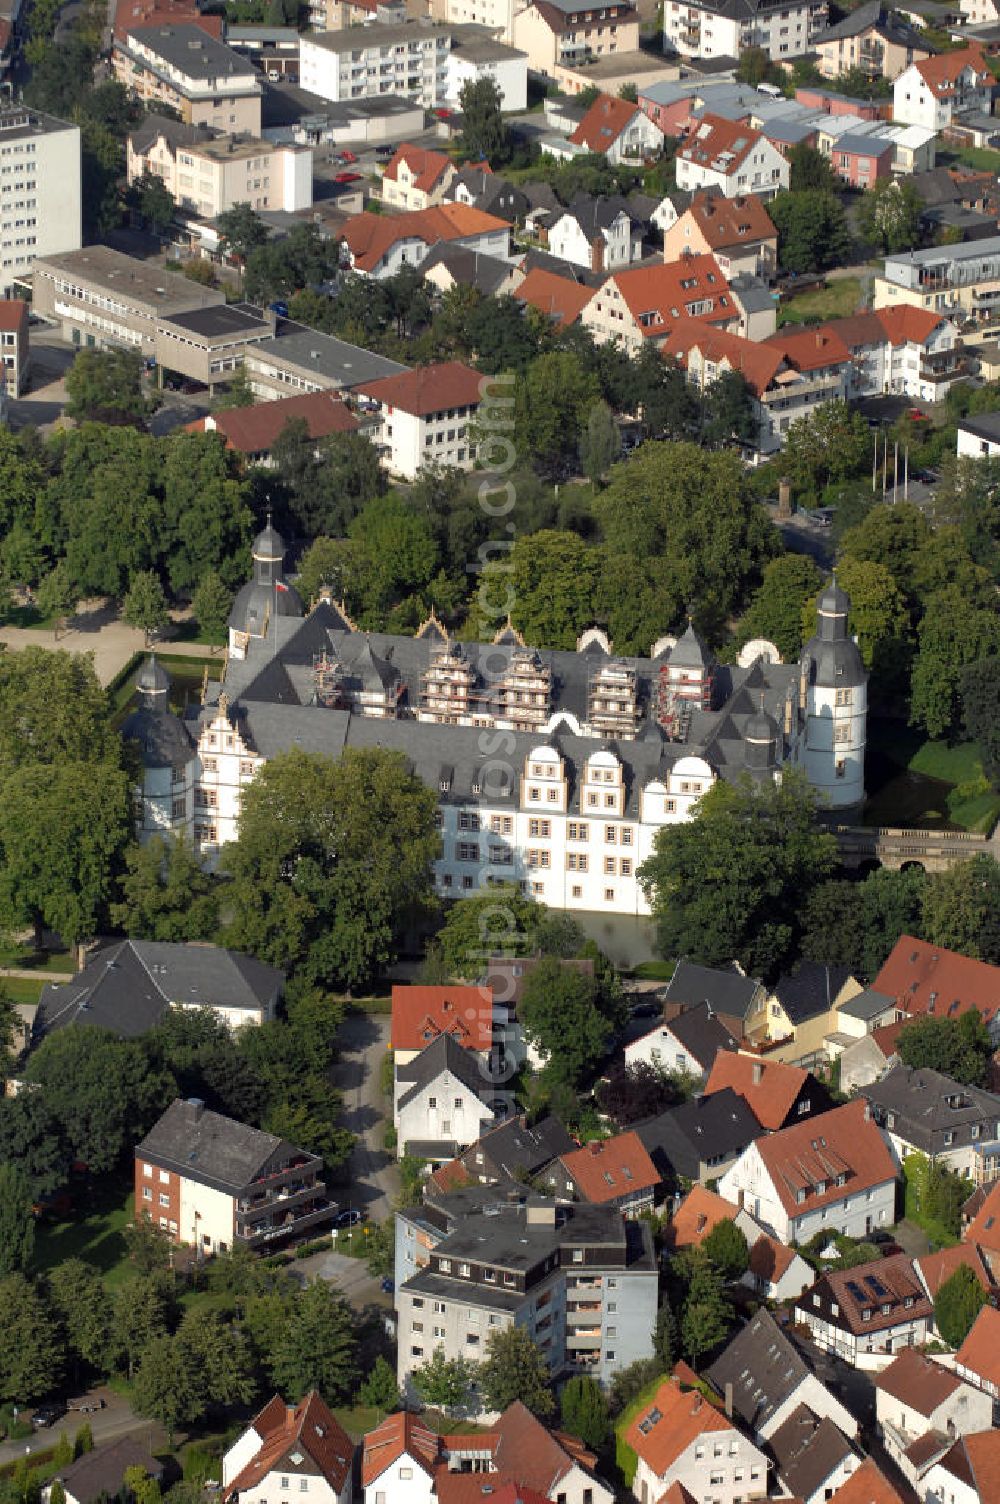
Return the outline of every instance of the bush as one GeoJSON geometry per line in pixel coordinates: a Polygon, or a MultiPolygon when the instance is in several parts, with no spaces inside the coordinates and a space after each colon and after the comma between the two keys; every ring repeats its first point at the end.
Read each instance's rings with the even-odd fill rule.
{"type": "Polygon", "coordinates": [[[303,1259],[313,1254],[329,1250],[333,1247],[334,1239],[332,1234],[300,1245],[294,1252],[294,1259],[303,1259]]]}
{"type": "Polygon", "coordinates": [[[383,1147],[390,1152],[395,1152],[398,1146],[398,1136],[397,1131],[392,1123],[387,1122],[384,1127],[383,1134],[383,1147]]]}

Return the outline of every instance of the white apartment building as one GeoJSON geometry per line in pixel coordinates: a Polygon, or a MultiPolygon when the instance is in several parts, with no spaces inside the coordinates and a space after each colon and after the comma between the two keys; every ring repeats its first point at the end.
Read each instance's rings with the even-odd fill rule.
{"type": "Polygon", "coordinates": [[[188,124],[206,124],[222,131],[260,134],[262,86],[257,71],[249,59],[222,44],[196,25],[182,24],[135,28],[122,40],[115,38],[112,53],[112,67],[116,78],[138,99],[169,105],[188,124]]]}
{"type": "Polygon", "coordinates": [[[526,53],[504,42],[487,37],[456,41],[448,57],[446,98],[449,105],[458,106],[463,86],[488,77],[494,81],[500,94],[502,110],[506,112],[524,111],[527,107],[527,82],[528,60],[526,53]]]}
{"type": "Polygon", "coordinates": [[[814,39],[827,24],[828,7],[824,0],[795,0],[790,4],[775,0],[696,0],[665,0],[663,21],[665,50],[691,57],[738,57],[748,47],[761,47],[774,62],[794,58],[808,52],[814,39]]]}
{"type": "Polygon", "coordinates": [[[430,0],[429,12],[435,20],[452,25],[478,25],[489,31],[505,43],[510,44],[514,42],[514,17],[524,6],[525,0],[430,0]]]}
{"type": "Polygon", "coordinates": [[[883,272],[874,278],[873,305],[876,311],[907,304],[966,322],[971,321],[982,328],[996,326],[1000,313],[1000,235],[981,240],[890,254],[884,258],[883,272]]]}
{"type": "Polygon", "coordinates": [[[212,134],[151,116],[127,141],[127,176],[130,185],[146,174],[158,176],[181,208],[209,220],[243,202],[258,210],[280,210],[291,213],[312,206],[313,150],[308,145],[278,144],[259,138],[212,134]]]}
{"type": "Polygon", "coordinates": [[[974,110],[990,115],[992,111],[993,75],[985,61],[980,43],[975,43],[963,49],[942,54],[914,63],[898,76],[893,87],[893,121],[925,127],[937,133],[946,128],[961,110],[974,110]]]}
{"type": "Polygon", "coordinates": [[[300,87],[333,103],[388,95],[408,97],[431,109],[444,103],[448,95],[451,34],[448,29],[411,22],[396,25],[378,24],[362,28],[352,27],[342,31],[303,34],[300,40],[300,87]]]}
{"type": "Polygon", "coordinates": [[[375,443],[390,474],[412,480],[426,465],[437,464],[462,469],[473,469],[476,448],[469,431],[479,407],[483,375],[457,361],[418,369],[400,375],[387,377],[359,388],[359,398],[378,405],[375,443]]]}
{"type": "Polygon", "coordinates": [[[77,250],[82,245],[80,128],[22,105],[0,108],[0,289],[6,295],[15,279],[26,275],[38,257],[77,250]]]}

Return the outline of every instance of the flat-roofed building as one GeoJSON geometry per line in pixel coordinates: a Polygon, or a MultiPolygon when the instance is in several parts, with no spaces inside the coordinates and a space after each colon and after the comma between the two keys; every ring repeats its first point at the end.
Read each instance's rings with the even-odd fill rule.
{"type": "Polygon", "coordinates": [[[300,80],[302,87],[327,100],[337,102],[387,94],[404,95],[431,109],[445,101],[449,88],[449,58],[453,39],[449,29],[406,21],[397,25],[378,24],[367,27],[302,35],[300,42],[300,80]]]}
{"type": "Polygon", "coordinates": [[[281,319],[274,337],[248,348],[245,363],[249,384],[257,400],[272,400],[302,392],[333,390],[350,391],[371,382],[405,373],[407,368],[399,363],[306,326],[281,319]]]}
{"type": "Polygon", "coordinates": [[[138,351],[148,358],[156,355],[157,326],[165,319],[225,304],[225,294],[220,290],[201,287],[184,277],[105,246],[98,245],[39,259],[35,264],[33,280],[33,310],[42,317],[58,325],[64,338],[75,345],[92,347],[123,346],[138,351]]]}
{"type": "Polygon", "coordinates": [[[229,305],[223,304],[178,314],[157,323],[155,340],[157,365],[213,388],[216,384],[229,382],[243,366],[247,349],[274,336],[274,318],[248,305],[229,305]]]}
{"type": "Polygon", "coordinates": [[[261,83],[256,69],[248,59],[205,33],[199,26],[180,24],[134,28],[123,39],[115,38],[112,53],[112,67],[116,78],[135,96],[147,103],[160,103],[174,109],[185,123],[209,125],[230,132],[246,131],[258,136],[261,128],[261,83]]]}
{"type": "Polygon", "coordinates": [[[6,295],[15,279],[26,275],[39,257],[78,249],[81,244],[81,156],[79,127],[38,111],[19,105],[0,109],[0,157],[4,158],[0,181],[0,296],[6,295]]]}

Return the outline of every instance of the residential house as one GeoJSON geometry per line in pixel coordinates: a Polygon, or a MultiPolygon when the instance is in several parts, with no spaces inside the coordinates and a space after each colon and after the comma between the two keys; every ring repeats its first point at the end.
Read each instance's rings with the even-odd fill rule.
{"type": "MultiPolygon", "coordinates": [[[[918,1275],[932,1302],[936,1299],[939,1288],[962,1267],[970,1269],[985,1292],[992,1296],[996,1287],[996,1282],[990,1266],[989,1249],[980,1247],[975,1241],[970,1239],[955,1246],[943,1248],[915,1259],[914,1264],[918,1275]]],[[[963,1239],[970,1238],[967,1231],[963,1233],[963,1239]]]]}
{"type": "Polygon", "coordinates": [[[822,327],[842,340],[852,355],[849,396],[862,397],[892,393],[905,394],[917,400],[936,402],[946,395],[952,384],[968,373],[958,329],[953,320],[929,309],[902,304],[838,319],[822,327]]]}
{"type": "Polygon", "coordinates": [[[719,1050],[736,1051],[739,1042],[717,1015],[709,1002],[701,1002],[676,1014],[625,1046],[624,1057],[628,1066],[645,1063],[665,1071],[682,1073],[700,1081],[707,1076],[719,1050]]]}
{"type": "Polygon", "coordinates": [[[917,1489],[931,1461],[948,1450],[955,1439],[991,1427],[993,1403],[988,1395],[964,1382],[951,1370],[911,1348],[905,1348],[875,1380],[877,1422],[886,1451],[908,1482],[917,1489]]]}
{"type": "Polygon", "coordinates": [[[742,122],[737,122],[706,112],[701,121],[678,149],[675,157],[677,186],[685,190],[717,188],[727,199],[756,194],[767,200],[789,185],[790,165],[777,149],[759,132],[742,122]]]}
{"type": "Polygon", "coordinates": [[[796,1318],[809,1328],[811,1340],[823,1351],[834,1353],[856,1367],[881,1367],[883,1357],[926,1342],[933,1320],[933,1308],[907,1254],[898,1254],[843,1270],[827,1270],[796,1302],[796,1318]]]}
{"type": "MultiPolygon", "coordinates": [[[[491,1426],[489,1460],[498,1477],[507,1482],[517,1482],[520,1497],[532,1490],[547,1501],[565,1500],[567,1504],[612,1504],[613,1492],[595,1473],[596,1457],[576,1438],[547,1429],[520,1401],[514,1401],[491,1426]]],[[[462,1445],[460,1438],[448,1438],[448,1444],[456,1461],[462,1463],[456,1449],[462,1445]]],[[[479,1450],[475,1438],[467,1438],[465,1445],[479,1450]]],[[[455,1504],[469,1504],[467,1495],[455,1504]]],[[[456,1463],[449,1458],[449,1467],[456,1463]]]]}
{"type": "Polygon", "coordinates": [[[858,1434],[858,1420],[809,1366],[802,1354],[765,1308],[760,1309],[740,1327],[728,1345],[707,1369],[707,1377],[738,1420],[763,1444],[803,1405],[818,1417],[828,1417],[845,1436],[854,1437],[858,1434]]]}
{"type": "Polygon", "coordinates": [[[767,1301],[784,1302],[796,1299],[813,1281],[814,1271],[798,1253],[767,1234],[762,1234],[750,1246],[748,1268],[740,1281],[767,1301]]]}
{"type": "Polygon", "coordinates": [[[817,34],[811,46],[818,55],[816,66],[823,77],[832,79],[854,68],[864,71],[873,79],[893,80],[913,64],[934,56],[937,50],[927,40],[925,34],[882,0],[868,0],[847,16],[817,34]]]}
{"type": "Polygon", "coordinates": [[[761,47],[773,61],[781,63],[809,52],[814,38],[827,23],[828,7],[822,0],[794,0],[791,4],[779,5],[772,0],[666,0],[663,17],[664,50],[689,58],[717,60],[736,59],[749,47],[761,47]]]}
{"type": "Polygon", "coordinates": [[[571,78],[581,62],[639,51],[639,13],[625,0],[614,0],[599,11],[576,0],[532,0],[513,17],[513,45],[527,54],[529,71],[542,73],[559,83],[569,85],[569,92],[579,92],[584,84],[571,78]]]}
{"type": "Polygon", "coordinates": [[[434,1476],[440,1453],[440,1440],[437,1434],[429,1429],[420,1416],[408,1411],[389,1416],[364,1437],[361,1462],[361,1482],[364,1492],[364,1504],[396,1504],[396,1500],[405,1500],[405,1504],[430,1504],[434,1496],[434,1476]]]}
{"type": "Polygon", "coordinates": [[[280,1395],[275,1394],[222,1456],[222,1504],[238,1504],[241,1499],[257,1504],[288,1504],[290,1490],[307,1495],[310,1504],[350,1504],[353,1496],[352,1478],[355,1447],[317,1390],[311,1390],[295,1406],[287,1405],[280,1395]]]}
{"type": "Polygon", "coordinates": [[[760,197],[751,193],[730,198],[717,193],[699,192],[694,195],[689,206],[664,233],[664,262],[676,261],[684,252],[713,255],[727,279],[742,273],[765,278],[775,275],[777,260],[777,231],[760,197]]]}
{"type": "Polygon", "coordinates": [[[831,1104],[828,1091],[811,1073],[801,1068],[768,1061],[747,1054],[720,1051],[717,1055],[705,1086],[706,1095],[729,1089],[744,1099],[764,1130],[775,1132],[827,1112],[831,1104]]]}
{"type": "Polygon", "coordinates": [[[490,168],[488,163],[479,163],[466,166],[456,173],[447,196],[455,202],[464,203],[514,224],[522,224],[531,206],[527,192],[490,168]]]}
{"type": "Polygon", "coordinates": [[[486,382],[481,373],[457,361],[419,367],[402,375],[387,377],[365,385],[358,395],[370,404],[377,404],[374,441],[390,474],[412,481],[429,464],[471,471],[474,465],[476,450],[472,432],[486,382]]]}
{"type": "Polygon", "coordinates": [[[445,1192],[427,1181],[423,1206],[399,1212],[396,1219],[396,1304],[398,1324],[398,1379],[405,1392],[411,1393],[413,1372],[441,1346],[448,1358],[480,1358],[492,1331],[516,1325],[526,1328],[553,1374],[586,1374],[602,1383],[637,1359],[651,1356],[658,1294],[658,1263],[647,1222],[622,1217],[618,1207],[554,1202],[510,1181],[495,1185],[467,1185],[445,1192]]]}
{"type": "Polygon", "coordinates": [[[672,1184],[686,1181],[707,1184],[718,1179],[761,1132],[761,1126],[743,1098],[728,1088],[709,1095],[699,1095],[635,1126],[635,1131],[650,1155],[662,1179],[672,1184]]]}
{"type": "Polygon", "coordinates": [[[492,989],[487,986],[457,985],[431,986],[395,984],[392,989],[390,1043],[396,1068],[409,1063],[440,1034],[450,1034],[463,1048],[474,1051],[486,1061],[493,1047],[495,1019],[492,989]]]}
{"type": "Polygon", "coordinates": [[[963,1085],[930,1068],[915,1068],[898,1063],[880,1081],[862,1089],[862,1096],[870,1103],[874,1120],[883,1130],[900,1165],[910,1153],[919,1152],[962,1175],[971,1175],[983,1146],[1000,1140],[1000,1097],[975,1087],[963,1085]]]}
{"type": "Polygon", "coordinates": [[[901,1013],[914,1017],[930,1016],[956,1018],[973,1008],[980,1013],[991,1035],[1000,1040],[1000,968],[904,934],[897,942],[873,983],[875,989],[894,998],[901,1013]]]}
{"type": "Polygon", "coordinates": [[[832,1497],[830,1504],[909,1504],[869,1457],[837,1491],[832,1497]]]}
{"type": "MultiPolygon", "coordinates": [[[[782,974],[772,987],[768,1009],[768,1031],[771,1038],[787,1037],[792,1041],[768,1057],[780,1060],[791,1060],[803,1067],[825,1062],[829,1054],[826,1042],[828,1035],[838,1027],[840,1007],[861,992],[861,985],[846,966],[831,966],[802,960],[791,973],[782,974]]],[[[794,364],[797,347],[793,346],[785,358],[789,369],[802,369],[801,358],[798,368],[794,364]]],[[[804,375],[812,378],[817,372],[806,367],[804,375]]],[[[768,344],[778,344],[776,338],[768,344]]]]}
{"type": "Polygon", "coordinates": [[[328,1200],[322,1177],[322,1159],[280,1138],[206,1109],[200,1099],[174,1100],[135,1149],[134,1193],[136,1209],[169,1235],[172,1241],[195,1248],[199,1257],[226,1251],[241,1242],[256,1250],[295,1240],[332,1218],[337,1206],[328,1200]]]}
{"type": "Polygon", "coordinates": [[[182,210],[212,221],[239,203],[247,203],[256,210],[276,210],[292,213],[313,206],[313,147],[295,142],[276,143],[250,135],[219,131],[203,124],[188,124],[152,114],[130,133],[127,142],[127,179],[130,186],[147,175],[158,177],[182,210]]]}
{"type": "Polygon", "coordinates": [[[185,426],[191,432],[217,432],[221,437],[226,449],[238,455],[248,464],[271,466],[273,447],[290,423],[304,423],[307,438],[318,441],[333,434],[358,432],[361,425],[339,394],[325,391],[291,397],[246,407],[221,409],[185,426]]]}
{"type": "Polygon", "coordinates": [[[630,265],[642,258],[642,230],[622,199],[616,196],[604,197],[578,195],[566,210],[552,219],[548,231],[548,247],[550,254],[595,273],[610,272],[630,265]]]}
{"type": "MultiPolygon", "coordinates": [[[[109,1030],[120,1038],[142,1037],[174,1009],[208,1009],[231,1030],[273,1019],[284,984],[284,973],[242,953],[205,943],[124,940],[91,953],[84,967],[68,982],[43,986],[33,1032],[37,1040],[68,1025],[94,1026],[109,1030]]],[[[125,721],[122,735],[131,740],[130,731],[141,732],[141,711],[125,721]]],[[[156,693],[165,694],[158,678],[156,693]]]]}
{"type": "Polygon", "coordinates": [[[993,412],[972,417],[967,417],[959,420],[957,435],[957,453],[959,457],[971,459],[994,458],[1000,454],[1000,415],[993,412]]]}
{"type": "Polygon", "coordinates": [[[656,1504],[664,1499],[673,1485],[678,1485],[696,1499],[710,1498],[724,1504],[767,1498],[769,1463],[763,1452],[740,1431],[724,1413],[706,1400],[700,1389],[686,1389],[675,1376],[663,1381],[651,1400],[642,1406],[625,1433],[625,1441],[636,1454],[637,1464],[631,1490],[638,1504],[656,1504]]]}
{"type": "Polygon", "coordinates": [[[693,194],[675,189],[667,192],[652,211],[650,218],[651,225],[664,237],[686,210],[693,198],[693,194]]]}
{"type": "Polygon", "coordinates": [[[115,77],[131,94],[150,106],[165,105],[174,110],[185,124],[205,124],[231,135],[243,131],[260,138],[262,86],[257,71],[248,59],[209,35],[199,26],[186,23],[136,27],[112,42],[111,66],[115,77]]]}
{"type": "Polygon", "coordinates": [[[395,1066],[393,1121],[396,1129],[399,1155],[409,1154],[438,1164],[455,1158],[460,1150],[477,1141],[493,1121],[495,1111],[493,1078],[476,1052],[463,1048],[450,1033],[440,1034],[412,1060],[395,1066]]]}
{"type": "Polygon", "coordinates": [[[358,273],[380,279],[394,275],[405,265],[419,266],[435,246],[443,242],[460,244],[488,256],[504,259],[509,256],[510,227],[505,221],[464,204],[442,203],[424,210],[379,214],[365,211],[348,219],[341,230],[345,263],[358,273]]]}
{"type": "Polygon", "coordinates": [[[966,47],[916,61],[896,78],[893,89],[893,121],[925,126],[936,132],[944,131],[961,112],[971,110],[992,114],[992,89],[994,80],[979,42],[973,42],[966,47]]]}
{"type": "Polygon", "coordinates": [[[30,363],[29,313],[28,304],[22,299],[13,298],[0,301],[0,358],[2,362],[2,381],[8,397],[14,398],[22,396],[27,387],[30,363]]]}
{"type": "Polygon", "coordinates": [[[785,1244],[806,1242],[819,1231],[860,1237],[895,1221],[896,1170],[888,1150],[865,1102],[856,1100],[758,1139],[720,1180],[720,1194],[745,1207],[785,1244]]]}
{"type": "Polygon", "coordinates": [[[139,1468],[158,1484],[163,1480],[163,1464],[153,1455],[148,1440],[128,1435],[118,1440],[97,1445],[65,1466],[58,1468],[41,1493],[45,1504],[49,1504],[54,1483],[61,1483],[67,1504],[103,1504],[107,1500],[122,1496],[126,1486],[126,1475],[129,1469],[139,1468]]]}
{"type": "Polygon", "coordinates": [[[1000,1311],[988,1303],[980,1311],[968,1335],[955,1356],[955,1371],[965,1380],[991,1397],[994,1403],[1000,1402],[1000,1311]]]}
{"type": "Polygon", "coordinates": [[[502,297],[514,294],[524,279],[521,269],[510,261],[486,255],[462,245],[448,242],[436,245],[419,267],[420,275],[443,293],[449,291],[457,285],[474,288],[488,298],[502,297]]]}
{"type": "Polygon", "coordinates": [[[985,1184],[982,1203],[963,1230],[963,1246],[980,1250],[994,1280],[1000,1284],[1000,1182],[985,1184]]]}
{"type": "Polygon", "coordinates": [[[544,1175],[544,1182],[553,1195],[600,1206],[613,1206],[628,1217],[638,1216],[641,1212],[652,1208],[656,1191],[661,1183],[661,1177],[638,1133],[632,1130],[604,1139],[597,1139],[559,1155],[544,1175]]]}
{"type": "Polygon", "coordinates": [[[583,118],[569,137],[571,144],[584,148],[589,153],[603,155],[612,166],[640,163],[663,149],[663,132],[637,103],[600,93],[587,110],[583,118]]]}
{"type": "Polygon", "coordinates": [[[721,968],[710,968],[681,959],[677,963],[664,995],[664,1017],[668,1024],[679,1014],[698,1004],[707,1004],[721,1024],[739,1041],[750,1032],[750,1020],[763,1010],[767,993],[759,980],[747,977],[736,962],[721,968]]]}
{"type": "Polygon", "coordinates": [[[893,140],[875,133],[847,132],[838,136],[829,153],[831,168],[841,180],[856,190],[863,191],[882,181],[892,179],[895,160],[895,144],[893,140]]]}
{"type": "Polygon", "coordinates": [[[928,1500],[945,1501],[949,1504],[988,1504],[997,1497],[1000,1486],[1000,1430],[987,1429],[977,1434],[960,1437],[943,1458],[931,1467],[923,1480],[928,1500]]]}
{"type": "Polygon", "coordinates": [[[482,1184],[494,1184],[506,1179],[518,1181],[532,1180],[546,1169],[561,1155],[572,1151],[577,1145],[559,1119],[549,1116],[529,1127],[524,1116],[512,1116],[507,1120],[489,1129],[458,1158],[468,1180],[482,1184]]]}
{"type": "Polygon", "coordinates": [[[678,320],[686,318],[733,330],[740,322],[741,312],[714,257],[705,255],[689,257],[671,265],[657,264],[616,271],[593,293],[580,318],[598,344],[614,340],[634,354],[647,342],[661,349],[678,320]]]}
{"type": "Polygon", "coordinates": [[[694,1185],[675,1208],[664,1232],[665,1246],[674,1252],[699,1247],[721,1221],[732,1220],[747,1237],[748,1244],[752,1244],[762,1233],[762,1228],[747,1212],[704,1186],[694,1185]]]}
{"type": "Polygon", "coordinates": [[[383,205],[393,209],[408,210],[423,210],[442,202],[447,198],[456,174],[455,164],[449,156],[429,148],[404,143],[400,145],[385,167],[382,177],[381,197],[383,205]]]}
{"type": "Polygon", "coordinates": [[[532,268],[514,290],[513,295],[520,304],[535,308],[560,329],[568,327],[576,322],[593,296],[593,287],[542,268],[532,268]]]}
{"type": "Polygon", "coordinates": [[[756,341],[766,340],[776,332],[777,322],[777,304],[769,285],[762,279],[743,272],[732,277],[730,284],[730,292],[738,310],[739,318],[734,331],[745,338],[756,341]]]}
{"type": "Polygon", "coordinates": [[[860,1464],[860,1455],[828,1416],[817,1416],[806,1404],[800,1404],[769,1437],[769,1448],[775,1460],[778,1478],[783,1488],[806,1504],[821,1504],[833,1497],[837,1488],[854,1474],[860,1464]]]}

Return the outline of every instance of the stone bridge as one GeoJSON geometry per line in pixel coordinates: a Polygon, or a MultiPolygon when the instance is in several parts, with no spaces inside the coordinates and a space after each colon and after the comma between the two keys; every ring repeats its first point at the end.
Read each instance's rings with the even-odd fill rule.
{"type": "Polygon", "coordinates": [[[1000,852],[995,833],[991,836],[961,831],[835,825],[832,829],[839,843],[842,864],[846,867],[857,867],[873,863],[897,870],[912,864],[921,866],[927,872],[939,872],[981,853],[997,856],[1000,852]]]}

